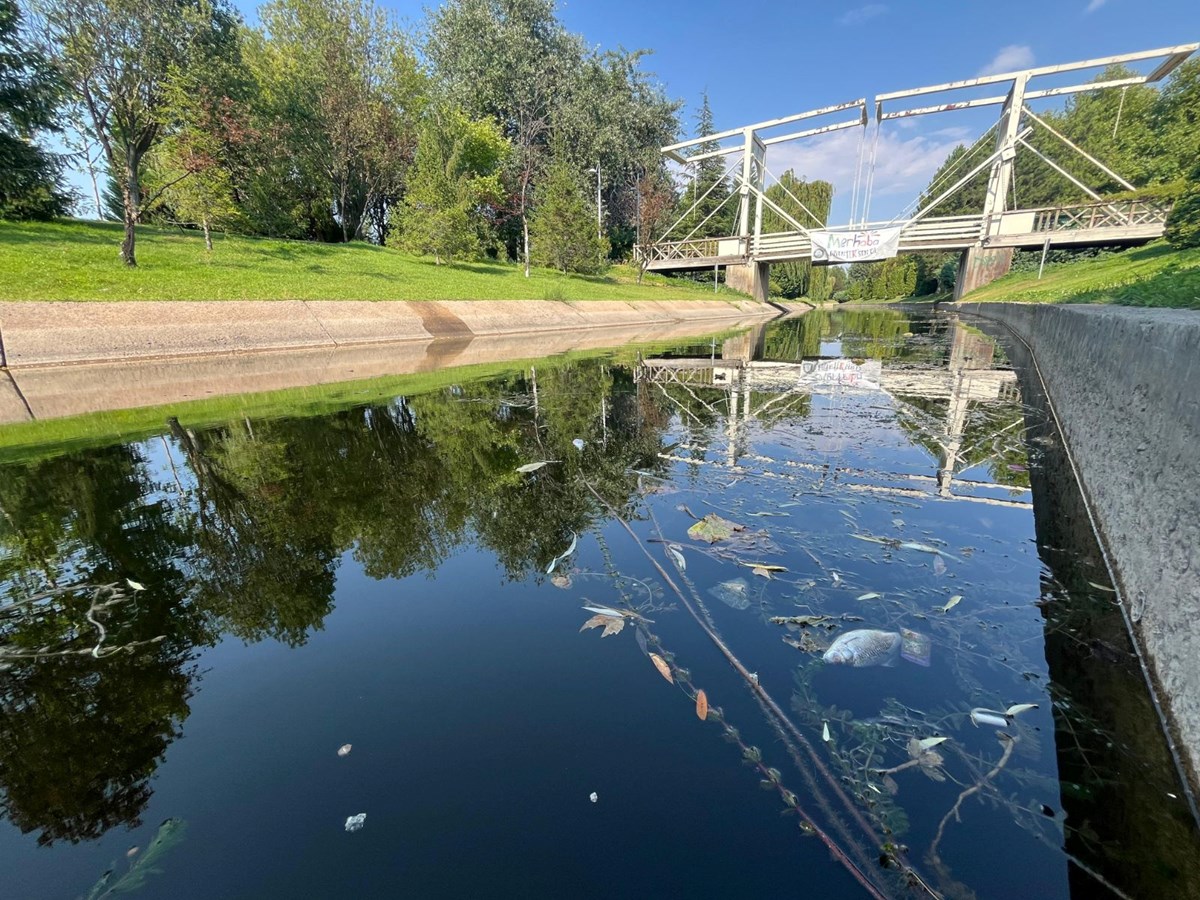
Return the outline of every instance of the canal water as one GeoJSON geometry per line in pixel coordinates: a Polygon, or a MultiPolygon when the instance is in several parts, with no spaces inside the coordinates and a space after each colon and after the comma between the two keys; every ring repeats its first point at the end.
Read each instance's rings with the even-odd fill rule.
{"type": "Polygon", "coordinates": [[[517,364],[508,372],[309,417],[240,418],[201,428],[182,407],[157,433],[76,452],[29,452],[0,466],[0,863],[4,898],[587,897],[1200,897],[1200,839],[1041,390],[990,337],[953,318],[880,310],[813,313],[737,335],[517,364]]]}

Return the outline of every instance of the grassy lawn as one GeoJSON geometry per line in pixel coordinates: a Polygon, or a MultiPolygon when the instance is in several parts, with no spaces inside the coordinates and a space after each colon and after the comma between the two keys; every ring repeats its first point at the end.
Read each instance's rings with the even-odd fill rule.
{"type": "Polygon", "coordinates": [[[1200,309],[1200,249],[1177,250],[1164,242],[1158,242],[1121,253],[1046,267],[1042,279],[1038,280],[1036,271],[1010,274],[963,297],[966,302],[1006,301],[1017,302],[1104,303],[1133,306],[1200,309]]]}
{"type": "Polygon", "coordinates": [[[744,296],[723,287],[715,294],[711,286],[649,274],[639,286],[633,268],[617,265],[604,277],[565,276],[553,270],[535,269],[527,280],[520,266],[489,262],[466,262],[437,266],[434,261],[363,243],[340,245],[214,235],[214,251],[209,255],[198,232],[148,227],[138,228],[137,269],[125,268],[117,258],[121,227],[114,223],[62,221],[53,223],[0,222],[0,300],[340,300],[462,300],[485,299],[609,300],[732,299],[744,296]]]}

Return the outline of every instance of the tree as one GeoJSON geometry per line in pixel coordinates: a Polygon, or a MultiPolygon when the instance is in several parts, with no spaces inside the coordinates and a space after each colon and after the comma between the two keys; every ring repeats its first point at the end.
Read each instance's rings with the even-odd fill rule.
{"type": "Polygon", "coordinates": [[[417,123],[424,104],[425,84],[406,36],[372,0],[272,0],[259,13],[265,32],[255,43],[255,67],[266,88],[286,146],[310,177],[321,177],[327,184],[320,197],[331,205],[343,241],[362,238],[369,224],[374,224],[377,239],[386,241],[389,209],[399,201],[416,146],[417,123]]]}
{"type": "Polygon", "coordinates": [[[1200,246],[1200,163],[1190,171],[1189,185],[1173,206],[1166,223],[1165,236],[1168,242],[1180,248],[1196,247],[1200,246]]]}
{"type": "Polygon", "coordinates": [[[44,55],[28,48],[22,32],[21,13],[14,0],[0,0],[0,218],[48,218],[66,213],[70,199],[60,182],[59,163],[31,140],[36,130],[53,128],[54,110],[58,97],[58,85],[44,55]]]}
{"type": "Polygon", "coordinates": [[[127,266],[136,266],[135,228],[144,210],[158,198],[143,195],[144,160],[162,137],[164,108],[169,81],[179,72],[204,71],[212,58],[236,49],[237,17],[221,0],[39,0],[43,31],[49,51],[66,85],[87,111],[90,131],[102,146],[109,170],[120,177],[124,228],[121,256],[127,266]]]}
{"type": "Polygon", "coordinates": [[[580,182],[579,174],[561,152],[561,144],[557,142],[552,151],[552,159],[538,192],[537,203],[531,222],[531,236],[535,258],[541,264],[558,269],[562,272],[596,273],[603,269],[608,250],[608,241],[596,233],[596,212],[580,182]]]}
{"type": "Polygon", "coordinates": [[[450,107],[437,107],[430,110],[421,126],[413,172],[401,211],[402,243],[412,252],[434,254],[436,262],[477,254],[490,224],[485,209],[500,197],[499,167],[507,155],[508,147],[495,125],[489,122],[472,121],[460,110],[450,107]]]}
{"type": "MultiPolygon", "coordinates": [[[[638,243],[651,242],[670,223],[676,201],[675,194],[667,174],[659,168],[643,174],[638,180],[636,187],[636,231],[638,243]]],[[[638,282],[641,283],[649,261],[647,257],[641,255],[638,259],[638,282]]]]}
{"type": "MultiPolygon", "coordinates": [[[[811,182],[796,176],[791,168],[782,174],[777,181],[765,190],[766,196],[795,220],[807,227],[824,227],[827,221],[833,195],[832,183],[819,180],[811,182]]],[[[781,296],[790,299],[806,295],[813,299],[825,299],[812,296],[814,283],[821,285],[815,293],[824,294],[827,277],[821,268],[814,269],[809,261],[804,260],[772,265],[771,276],[781,296]]],[[[795,230],[794,224],[770,209],[765,209],[763,217],[763,233],[795,230]]]]}
{"type": "MultiPolygon", "coordinates": [[[[683,192],[680,202],[684,210],[688,210],[686,219],[680,226],[684,235],[690,234],[695,238],[732,234],[733,215],[726,202],[731,195],[729,180],[724,176],[725,164],[723,156],[712,156],[697,162],[690,186],[683,192]]],[[[702,137],[715,132],[714,120],[706,91],[696,117],[696,134],[702,137]]],[[[716,141],[706,141],[696,146],[693,155],[708,154],[720,148],[716,141]]]]}

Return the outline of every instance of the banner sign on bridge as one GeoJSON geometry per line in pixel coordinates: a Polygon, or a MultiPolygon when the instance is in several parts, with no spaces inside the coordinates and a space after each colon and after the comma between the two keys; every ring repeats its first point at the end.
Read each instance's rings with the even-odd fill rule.
{"type": "Polygon", "coordinates": [[[812,262],[817,263],[837,263],[874,261],[895,257],[899,250],[899,242],[902,226],[863,230],[809,231],[812,244],[812,262]]]}

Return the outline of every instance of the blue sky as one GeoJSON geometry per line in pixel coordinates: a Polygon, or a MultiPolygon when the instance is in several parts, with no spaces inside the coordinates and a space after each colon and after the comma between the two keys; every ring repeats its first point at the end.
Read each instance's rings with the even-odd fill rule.
{"type": "MultiPolygon", "coordinates": [[[[560,0],[560,16],[570,30],[582,34],[591,46],[654,50],[645,65],[657,75],[669,96],[685,100],[688,137],[701,91],[708,91],[719,130],[885,92],[973,77],[981,73],[1055,64],[1200,40],[1200,0],[1011,0],[997,4],[966,0],[898,0],[843,4],[749,0],[560,0]]],[[[971,143],[996,120],[997,107],[885,122],[880,135],[870,213],[872,219],[890,218],[904,210],[957,142],[971,143]]],[[[795,144],[779,145],[770,150],[766,166],[775,175],[790,167],[802,176],[832,180],[836,191],[832,223],[847,220],[859,145],[859,128],[795,144]]],[[[419,26],[426,3],[417,0],[380,0],[402,20],[419,26]]],[[[253,0],[236,0],[250,22],[255,18],[253,0]]]]}

